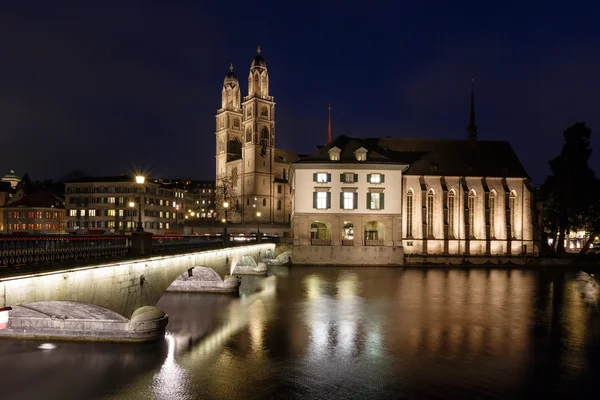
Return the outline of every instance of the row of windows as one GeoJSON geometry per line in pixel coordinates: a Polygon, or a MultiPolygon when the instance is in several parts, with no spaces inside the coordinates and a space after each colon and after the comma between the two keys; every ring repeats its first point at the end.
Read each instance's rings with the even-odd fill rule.
{"type": "MultiPolygon", "coordinates": [[[[84,221],[80,222],[74,221],[67,221],[67,228],[77,229],[82,228],[111,228],[128,229],[132,229],[137,227],[137,221],[84,221]]],[[[167,229],[174,228],[175,224],[167,222],[152,222],[148,221],[144,224],[146,229],[167,229]]]]}
{"type": "MultiPolygon", "coordinates": [[[[358,192],[340,192],[340,209],[350,210],[354,209],[358,209],[358,192]]],[[[331,209],[331,192],[313,192],[313,208],[318,209],[331,209]]],[[[366,209],[379,210],[384,209],[384,193],[366,193],[366,209]]]]}
{"type": "MultiPolygon", "coordinates": [[[[92,204],[115,204],[123,206],[128,206],[129,202],[133,202],[137,204],[139,201],[139,197],[109,197],[92,197],[88,198],[78,197],[69,197],[69,204],[83,205],[92,204]]],[[[144,197],[144,204],[157,205],[171,207],[181,206],[183,204],[179,203],[179,204],[174,201],[153,198],[151,197],[144,197]]],[[[206,204],[205,203],[204,199],[202,204],[206,204]]]]}
{"type": "Polygon", "coordinates": [[[50,219],[55,219],[64,218],[64,212],[42,211],[8,211],[8,218],[17,218],[40,219],[45,218],[50,219]]]}
{"type": "MultiPolygon", "coordinates": [[[[114,209],[98,210],[93,209],[83,210],[85,209],[79,210],[73,209],[69,211],[69,217],[100,217],[104,216],[115,217],[133,217],[137,216],[137,210],[133,209],[122,209],[118,210],[114,209]]],[[[144,210],[144,216],[148,217],[180,219],[184,218],[183,213],[178,213],[166,211],[148,210],[144,210]]]]}
{"type": "MultiPolygon", "coordinates": [[[[435,193],[434,189],[430,189],[427,194],[426,203],[426,212],[427,238],[433,238],[435,193]]],[[[455,237],[455,214],[456,194],[454,190],[450,190],[447,195],[448,233],[449,237],[455,237]]],[[[472,189],[468,195],[466,215],[468,223],[468,231],[469,237],[474,238],[475,215],[476,199],[476,192],[472,189]]],[[[407,228],[407,237],[412,237],[413,233],[413,214],[414,194],[411,188],[407,193],[407,210],[406,214],[407,228]]],[[[493,236],[495,231],[496,215],[497,208],[496,203],[496,192],[493,191],[489,193],[489,200],[488,204],[489,210],[489,221],[490,231],[493,236]]],[[[515,238],[515,214],[516,192],[512,191],[509,196],[509,222],[511,230],[511,236],[515,238]]]]}
{"type": "MultiPolygon", "coordinates": [[[[357,183],[359,179],[358,174],[349,172],[340,174],[340,182],[345,183],[357,183]]],[[[385,182],[385,175],[378,173],[371,174],[366,174],[366,182],[374,184],[383,183],[385,182]]],[[[331,182],[331,173],[313,173],[313,182],[322,183],[327,183],[331,182]]]]}
{"type": "Polygon", "coordinates": [[[21,224],[18,223],[14,224],[7,224],[8,230],[35,230],[40,231],[44,228],[47,232],[52,230],[56,231],[60,229],[64,229],[64,225],[56,223],[54,224],[43,224],[39,223],[33,224],[34,223],[25,224],[21,224]]]}

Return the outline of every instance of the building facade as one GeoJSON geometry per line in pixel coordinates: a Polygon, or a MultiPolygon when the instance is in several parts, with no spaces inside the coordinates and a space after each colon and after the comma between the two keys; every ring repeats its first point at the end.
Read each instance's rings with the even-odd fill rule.
{"type": "Polygon", "coordinates": [[[19,234],[65,234],[65,214],[64,199],[60,198],[49,191],[40,191],[29,195],[24,196],[18,200],[2,207],[3,222],[2,225],[2,233],[10,235],[19,234]]]}
{"type": "Polygon", "coordinates": [[[294,263],[356,263],[403,264],[405,255],[513,256],[534,253],[534,204],[527,174],[508,143],[499,141],[453,140],[386,138],[357,139],[342,136],[292,166],[294,263]],[[354,194],[354,204],[350,203],[350,192],[354,194]]]}
{"type": "Polygon", "coordinates": [[[65,183],[66,230],[70,233],[95,234],[117,234],[126,233],[136,229],[139,219],[140,201],[141,203],[141,219],[144,230],[156,234],[164,234],[183,233],[181,228],[185,225],[186,203],[186,189],[168,187],[157,180],[147,180],[142,184],[137,184],[134,176],[122,176],[95,178],[85,178],[65,183]]]}
{"type": "Polygon", "coordinates": [[[222,91],[222,104],[216,115],[216,187],[217,193],[216,208],[221,218],[224,214],[224,203],[228,204],[229,213],[227,219],[233,222],[256,222],[259,218],[262,222],[281,223],[289,223],[291,215],[291,200],[288,180],[290,164],[298,159],[298,154],[275,148],[275,102],[269,91],[269,78],[266,63],[258,47],[258,53],[252,61],[248,77],[248,95],[241,99],[241,88],[232,66],[224,81],[222,91]]]}

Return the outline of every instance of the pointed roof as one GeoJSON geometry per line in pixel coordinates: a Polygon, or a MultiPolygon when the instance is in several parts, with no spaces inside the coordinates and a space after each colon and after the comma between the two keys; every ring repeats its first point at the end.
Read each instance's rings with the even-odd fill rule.
{"type": "Polygon", "coordinates": [[[300,159],[297,163],[351,163],[362,164],[371,162],[375,163],[408,164],[408,169],[403,173],[407,175],[464,176],[487,177],[509,177],[528,178],[528,175],[509,143],[505,141],[483,141],[387,137],[383,138],[353,138],[342,135],[324,146],[320,147],[313,153],[300,159]],[[354,152],[362,146],[368,151],[366,161],[357,161],[354,152]],[[334,146],[341,149],[339,162],[330,160],[328,152],[334,146]]]}
{"type": "Polygon", "coordinates": [[[477,140],[477,127],[475,121],[475,115],[474,92],[474,77],[472,77],[471,83],[471,91],[470,114],[469,125],[467,128],[468,134],[468,138],[471,140],[477,140]]]}
{"type": "Polygon", "coordinates": [[[48,190],[43,190],[30,195],[25,196],[18,200],[5,206],[6,207],[43,207],[48,208],[52,207],[61,209],[64,208],[64,199],[57,196],[48,190]]]}

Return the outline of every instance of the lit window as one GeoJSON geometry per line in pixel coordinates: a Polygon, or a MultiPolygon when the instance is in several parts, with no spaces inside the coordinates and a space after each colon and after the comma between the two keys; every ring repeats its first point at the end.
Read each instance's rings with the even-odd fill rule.
{"type": "Polygon", "coordinates": [[[451,190],[448,194],[448,233],[449,237],[454,237],[454,231],[455,209],[455,194],[454,190],[451,190]]]}
{"type": "Polygon", "coordinates": [[[328,192],[317,192],[316,195],[316,208],[319,209],[327,209],[327,204],[328,192]]]}
{"type": "Polygon", "coordinates": [[[73,216],[71,217],[77,216],[77,210],[71,209],[73,210],[69,210],[69,216],[73,216]]]}
{"type": "Polygon", "coordinates": [[[42,211],[37,211],[36,214],[36,218],[40,218],[44,217],[41,215],[43,214],[42,211]]]}
{"type": "Polygon", "coordinates": [[[80,210],[80,214],[82,217],[86,215],[86,210],[80,210]]]}
{"type": "MultiPolygon", "coordinates": [[[[110,216],[116,216],[116,210],[112,209],[108,210],[107,211],[107,215],[110,216]]],[[[114,223],[113,226],[114,228],[114,223]]]]}
{"type": "Polygon", "coordinates": [[[428,191],[427,200],[427,234],[428,238],[433,238],[433,231],[434,211],[434,194],[433,190],[428,191]]]}
{"type": "Polygon", "coordinates": [[[118,210],[118,215],[121,217],[125,216],[124,215],[124,210],[118,210]]]}
{"type": "Polygon", "coordinates": [[[515,210],[516,198],[516,194],[513,190],[510,194],[509,199],[509,216],[511,235],[512,238],[516,238],[515,219],[515,210]]]}
{"type": "Polygon", "coordinates": [[[354,209],[355,195],[357,193],[351,192],[343,192],[343,201],[342,208],[345,209],[354,209]]]}
{"type": "Polygon", "coordinates": [[[96,216],[96,210],[88,210],[88,215],[91,216],[96,216]]]}
{"type": "Polygon", "coordinates": [[[384,178],[383,174],[368,174],[368,182],[377,184],[378,183],[382,183],[384,182],[384,178]]]}
{"type": "Polygon", "coordinates": [[[413,194],[412,190],[409,190],[407,194],[407,237],[412,237],[413,215],[413,194]]]}
{"type": "Polygon", "coordinates": [[[380,205],[381,195],[380,193],[368,193],[368,197],[369,197],[368,201],[369,205],[369,209],[373,209],[375,210],[380,209],[380,205]]]}
{"type": "Polygon", "coordinates": [[[343,182],[346,183],[354,183],[355,181],[355,174],[353,173],[344,173],[343,176],[343,182]]]}
{"type": "Polygon", "coordinates": [[[108,197],[108,203],[113,204],[115,203],[115,197],[108,197]]]}
{"type": "Polygon", "coordinates": [[[317,182],[322,183],[328,182],[328,174],[326,173],[317,173],[317,182]]]}
{"type": "Polygon", "coordinates": [[[491,237],[495,237],[495,230],[496,208],[496,194],[493,190],[489,195],[489,215],[490,235],[491,237]]]}
{"type": "Polygon", "coordinates": [[[468,209],[469,219],[468,217],[469,225],[469,237],[474,238],[474,232],[475,210],[475,197],[476,195],[474,190],[473,190],[469,192],[468,201],[468,209]]]}

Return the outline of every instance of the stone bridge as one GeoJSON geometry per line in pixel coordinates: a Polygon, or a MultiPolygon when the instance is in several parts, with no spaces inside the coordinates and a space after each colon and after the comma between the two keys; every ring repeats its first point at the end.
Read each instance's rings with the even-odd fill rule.
{"type": "Polygon", "coordinates": [[[184,272],[196,266],[203,266],[212,268],[222,276],[229,274],[230,268],[246,254],[257,260],[261,259],[269,248],[275,253],[275,244],[269,243],[194,252],[179,255],[153,256],[147,258],[67,268],[63,270],[37,273],[31,272],[0,279],[0,309],[33,303],[58,301],[98,306],[116,313],[120,323],[130,323],[127,329],[132,330],[129,319],[134,320],[141,310],[152,311],[160,298],[175,279],[184,272]]]}

